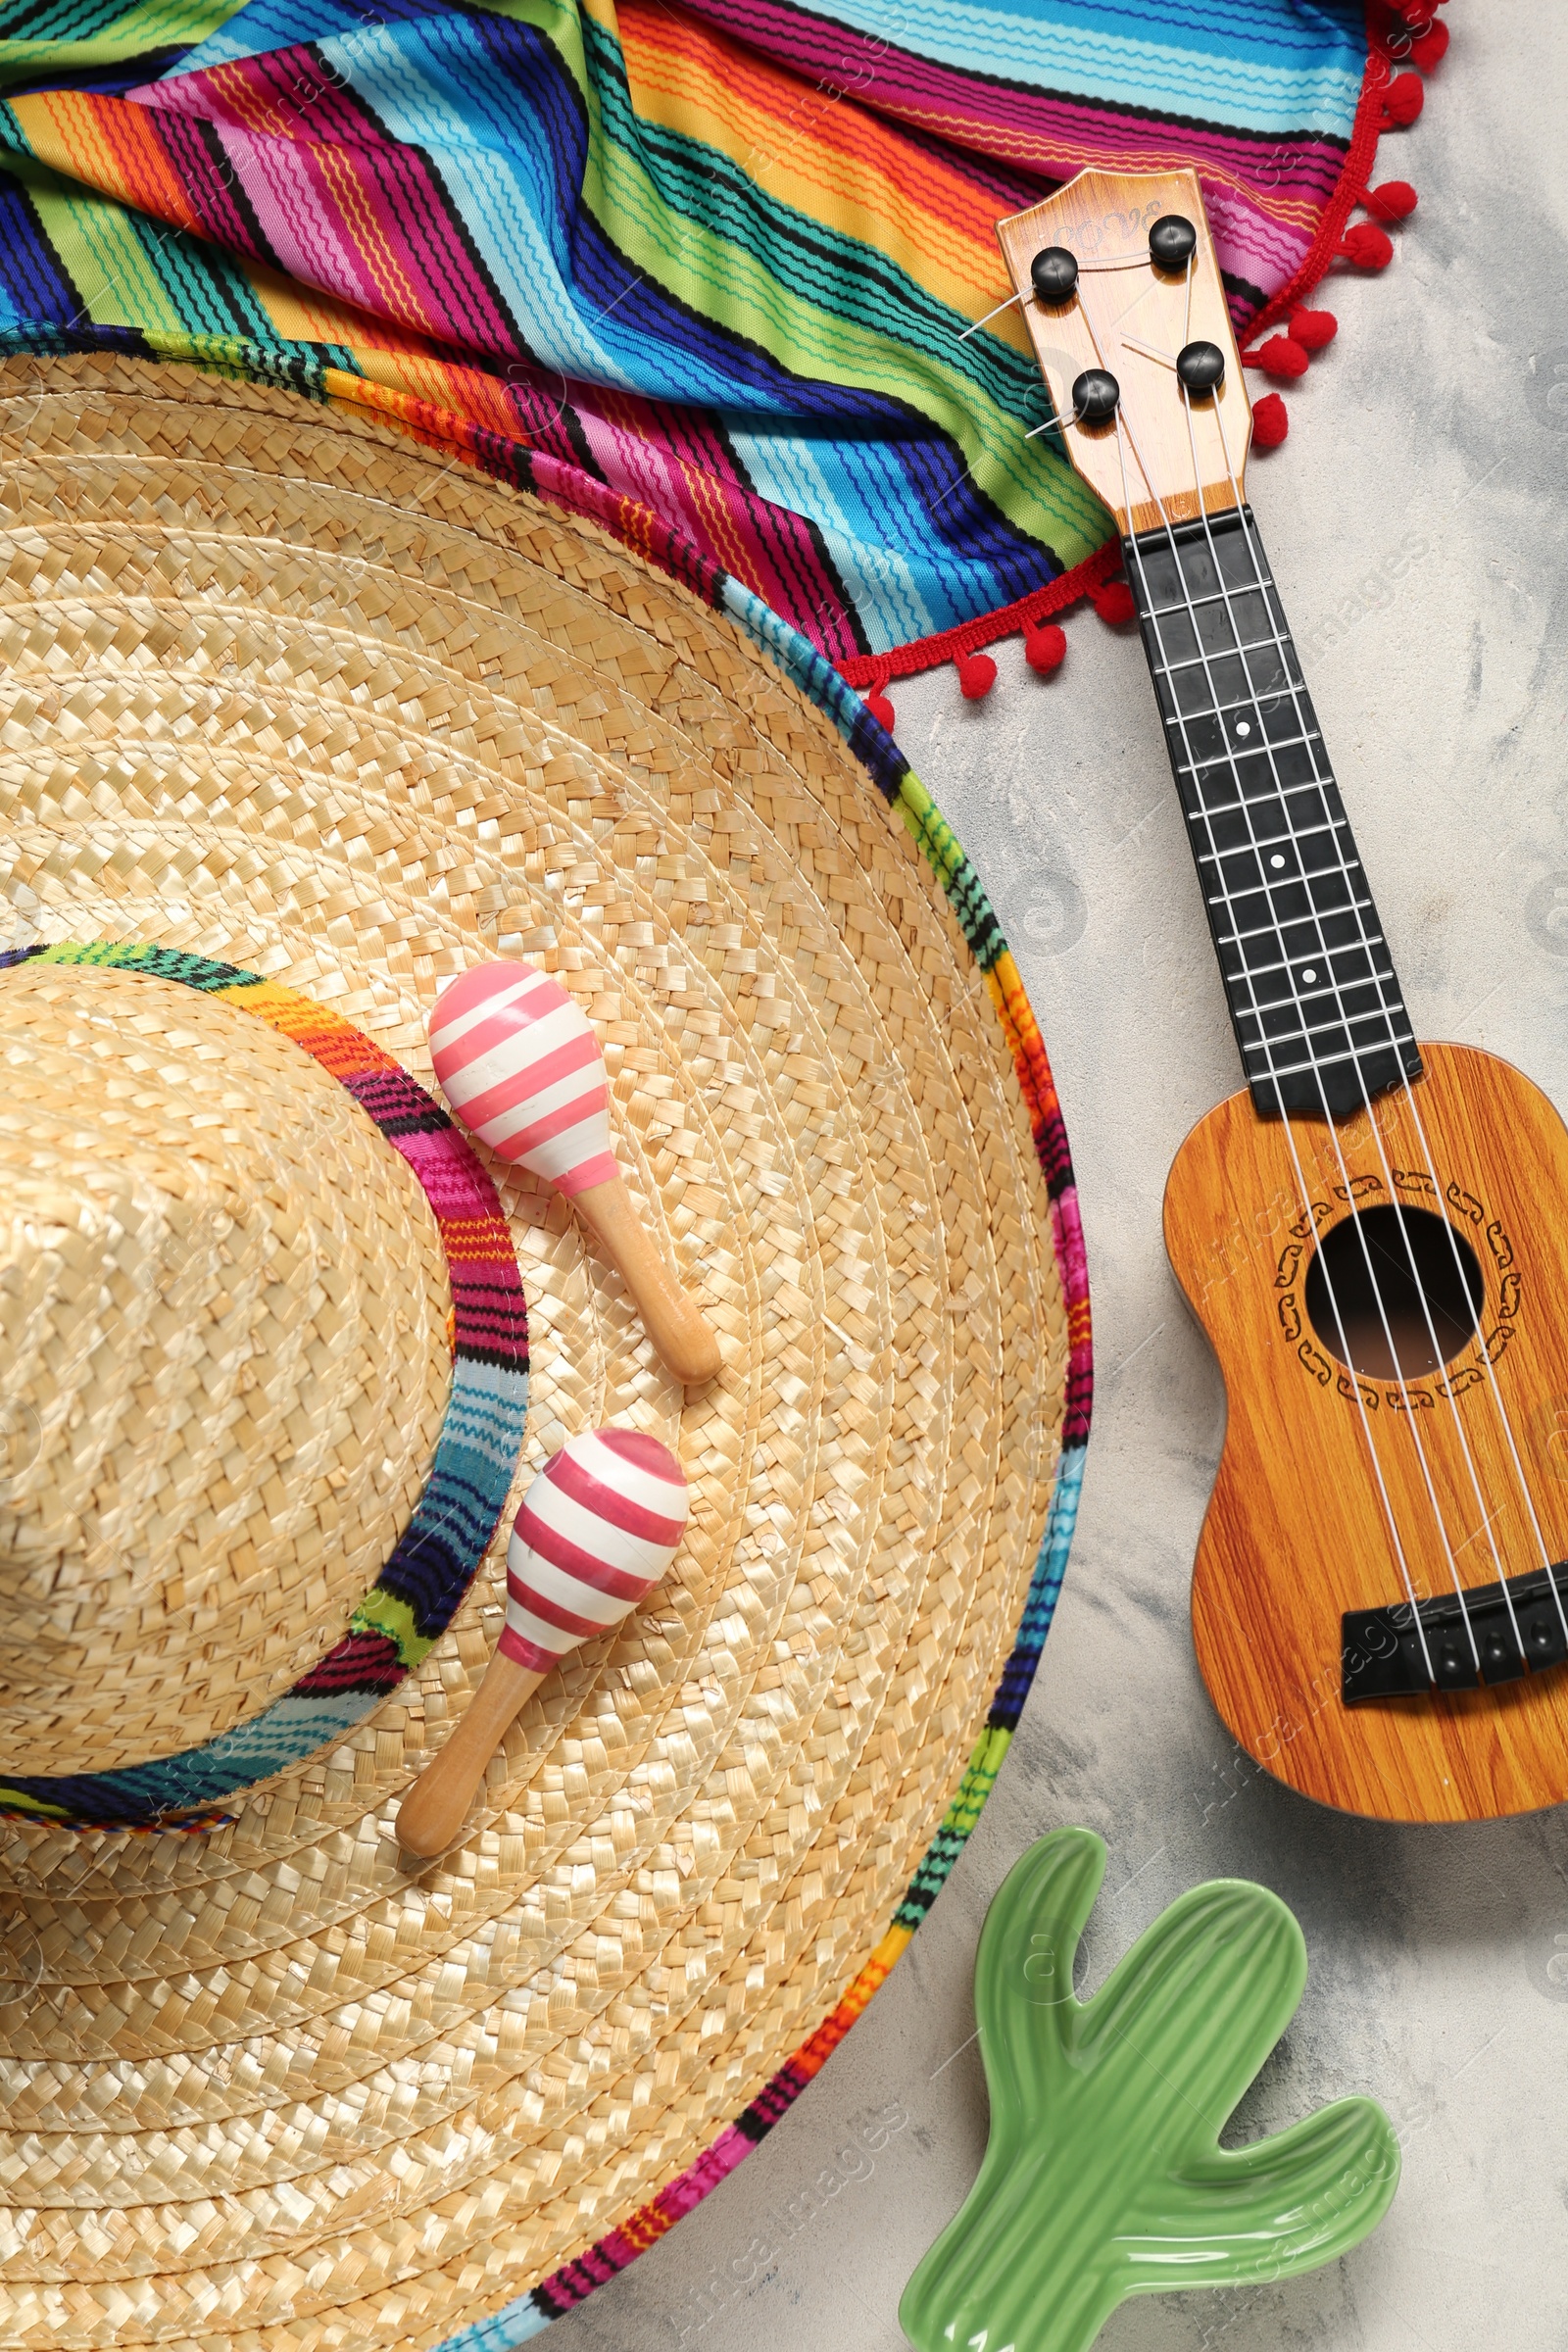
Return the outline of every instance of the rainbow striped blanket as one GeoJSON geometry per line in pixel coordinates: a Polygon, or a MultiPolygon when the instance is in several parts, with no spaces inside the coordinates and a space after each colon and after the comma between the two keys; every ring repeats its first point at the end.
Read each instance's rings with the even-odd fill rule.
{"type": "Polygon", "coordinates": [[[917,641],[939,653],[999,609],[1013,624],[1067,599],[1060,582],[1105,545],[1108,518],[1054,449],[1024,435],[1048,412],[1017,317],[960,345],[958,330],[1005,291],[993,223],[1086,163],[1132,170],[1189,161],[1200,169],[1239,326],[1307,282],[1357,192],[1347,167],[1387,66],[1356,0],[968,0],[915,10],[885,0],[11,0],[0,15],[0,349],[110,348],[232,368],[362,409],[606,524],[716,601],[738,581],[861,683],[889,651],[917,641]]]}

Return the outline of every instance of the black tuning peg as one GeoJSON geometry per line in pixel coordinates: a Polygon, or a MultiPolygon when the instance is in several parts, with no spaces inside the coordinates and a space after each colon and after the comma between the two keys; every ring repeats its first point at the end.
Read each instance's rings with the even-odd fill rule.
{"type": "Polygon", "coordinates": [[[1224,356],[1221,348],[1209,341],[1198,340],[1184,345],[1175,362],[1178,377],[1189,393],[1200,395],[1213,392],[1223,380],[1225,369],[1224,356]]]}
{"type": "Polygon", "coordinates": [[[1067,248],[1052,245],[1035,254],[1030,267],[1031,282],[1037,298],[1049,307],[1057,307],[1069,299],[1076,289],[1079,272],[1078,260],[1067,248]]]}
{"type": "Polygon", "coordinates": [[[1102,423],[1114,415],[1119,403],[1120,389],[1116,378],[1106,370],[1098,368],[1085,370],[1074,380],[1071,393],[1073,410],[1078,420],[1089,423],[1102,423]]]}
{"type": "Polygon", "coordinates": [[[1183,216],[1172,214],[1159,217],[1149,230],[1149,252],[1155,266],[1168,271],[1185,270],[1195,253],[1198,240],[1196,226],[1183,216]]]}
{"type": "MultiPolygon", "coordinates": [[[[1077,286],[1079,267],[1076,257],[1066,248],[1054,246],[1040,250],[1033,258],[1030,268],[1031,286],[1037,299],[1049,307],[1058,307],[1070,298],[1077,286]]],[[[977,319],[956,338],[959,342],[966,340],[991,319],[1024,300],[1023,296],[1013,295],[977,319]]]]}

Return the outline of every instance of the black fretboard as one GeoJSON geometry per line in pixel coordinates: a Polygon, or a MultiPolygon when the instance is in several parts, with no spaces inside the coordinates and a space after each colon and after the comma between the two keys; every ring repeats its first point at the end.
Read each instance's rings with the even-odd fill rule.
{"type": "Polygon", "coordinates": [[[1252,517],[1246,508],[1187,525],[1153,529],[1124,543],[1125,561],[1246,1075],[1258,1112],[1343,1117],[1379,1091],[1420,1073],[1421,1064],[1393,963],[1252,517]]]}

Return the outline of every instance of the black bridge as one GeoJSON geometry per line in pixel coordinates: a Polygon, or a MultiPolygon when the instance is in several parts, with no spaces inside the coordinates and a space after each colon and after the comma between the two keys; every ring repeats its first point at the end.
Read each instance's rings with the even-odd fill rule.
{"type": "Polygon", "coordinates": [[[1346,1704],[1494,1686],[1568,1662],[1568,1562],[1507,1580],[1426,1599],[1342,1614],[1342,1695],[1346,1704]]]}

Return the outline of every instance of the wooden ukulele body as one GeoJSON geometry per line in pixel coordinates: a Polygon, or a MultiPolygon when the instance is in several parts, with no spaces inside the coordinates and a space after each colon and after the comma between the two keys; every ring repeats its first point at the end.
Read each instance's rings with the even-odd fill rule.
{"type": "Polygon", "coordinates": [[[1258,1117],[1246,1092],[1229,1098],[1194,1127],[1167,1179],[1163,1228],[1173,1270],[1219,1358],[1229,1406],[1224,1449],[1194,1566],[1193,1620],[1199,1662],[1216,1707],[1243,1748],[1270,1773],[1310,1797],[1353,1813],[1400,1821],[1450,1821],[1509,1815],[1568,1798],[1568,1665],[1484,1690],[1346,1705],[1341,1693],[1341,1611],[1400,1603],[1406,1592],[1368,1447],[1369,1431],[1418,1600],[1452,1589],[1453,1574],[1426,1484],[1430,1476],[1462,1587],[1540,1568],[1541,1549],[1508,1443],[1511,1436],[1550,1560],[1568,1559],[1568,1129],[1544,1095],[1508,1062],[1467,1047],[1423,1045],[1425,1076],[1342,1123],[1258,1117]],[[1308,1310],[1305,1282],[1316,1247],[1350,1211],[1348,1190],[1358,1208],[1391,1205],[1444,1212],[1478,1258],[1485,1290],[1475,1336],[1437,1373],[1407,1381],[1408,1410],[1395,1376],[1351,1372],[1326,1345],[1308,1310]],[[1304,1212],[1292,1142],[1312,1206],[1304,1212]]]}

